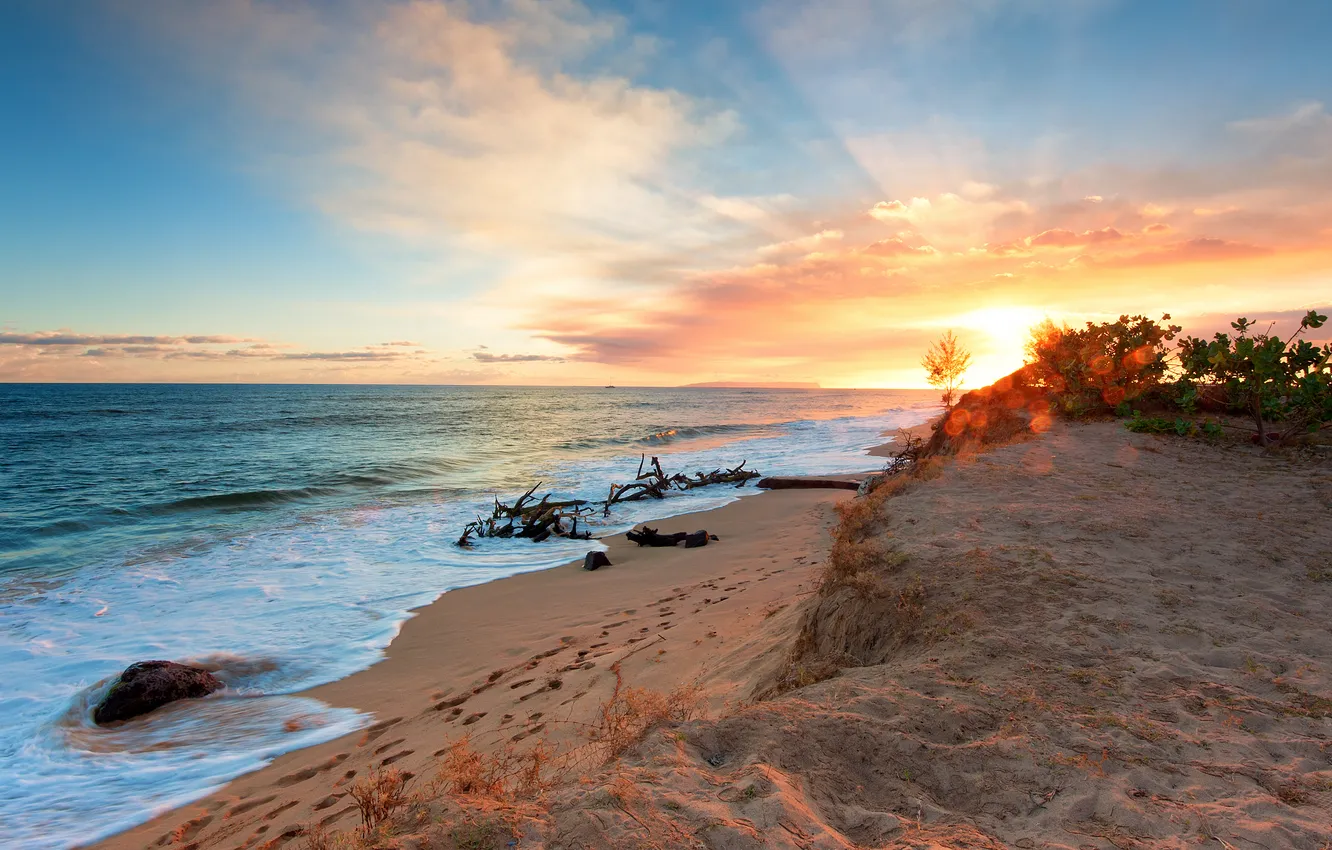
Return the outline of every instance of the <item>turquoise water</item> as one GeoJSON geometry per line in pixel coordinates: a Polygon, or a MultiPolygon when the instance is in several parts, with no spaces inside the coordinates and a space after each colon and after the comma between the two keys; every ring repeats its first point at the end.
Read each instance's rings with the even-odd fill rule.
{"type": "MultiPolygon", "coordinates": [[[[0,385],[0,795],[0,818],[17,847],[66,847],[113,832],[202,794],[285,751],[342,735],[369,719],[298,696],[298,692],[373,665],[412,609],[453,588],[563,563],[599,545],[594,542],[484,541],[466,552],[452,545],[466,520],[538,482],[561,497],[603,498],[610,483],[632,479],[640,453],[660,455],[667,470],[692,472],[745,461],[765,474],[857,471],[879,465],[862,454],[889,430],[928,419],[936,396],[916,391],[133,385],[0,385]],[[229,687],[218,696],[108,730],[92,727],[87,713],[108,680],[132,661],[152,658],[194,661],[215,667],[229,687]],[[299,733],[286,730],[293,717],[303,718],[299,733]]],[[[716,486],[617,508],[592,526],[597,535],[619,532],[642,520],[717,506],[753,490],[716,486]]]]}

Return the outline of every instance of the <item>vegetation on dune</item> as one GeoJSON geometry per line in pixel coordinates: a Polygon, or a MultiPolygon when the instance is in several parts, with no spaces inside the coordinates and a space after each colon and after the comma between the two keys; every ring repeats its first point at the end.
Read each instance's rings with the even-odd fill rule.
{"type": "Polygon", "coordinates": [[[1179,343],[1180,376],[1177,381],[1179,402],[1186,409],[1195,408],[1199,400],[1210,395],[1232,411],[1246,415],[1252,420],[1259,444],[1284,443],[1301,434],[1332,426],[1332,343],[1317,347],[1301,337],[1307,330],[1321,328],[1328,318],[1311,310],[1302,318],[1299,328],[1285,341],[1266,332],[1252,333],[1253,323],[1242,317],[1231,323],[1235,335],[1218,332],[1210,342],[1189,336],[1179,343]],[[1268,431],[1268,423],[1279,423],[1280,430],[1273,434],[1268,431]]]}
{"type": "Polygon", "coordinates": [[[1220,423],[1193,421],[1198,412],[1222,413],[1248,420],[1258,445],[1288,444],[1306,435],[1332,426],[1332,344],[1317,346],[1300,337],[1310,330],[1322,327],[1328,317],[1311,310],[1303,317],[1297,330],[1287,340],[1254,330],[1254,323],[1243,317],[1231,323],[1234,333],[1218,333],[1210,340],[1180,335],[1181,327],[1169,324],[1169,314],[1158,323],[1143,316],[1121,316],[1116,322],[1090,323],[1078,331],[1046,322],[1034,329],[1028,348],[1027,376],[1047,392],[1054,411],[1073,418],[1108,413],[1132,417],[1127,426],[1137,432],[1216,437],[1222,432],[1220,423]],[[1175,416],[1153,417],[1142,416],[1142,407],[1175,416]]]}

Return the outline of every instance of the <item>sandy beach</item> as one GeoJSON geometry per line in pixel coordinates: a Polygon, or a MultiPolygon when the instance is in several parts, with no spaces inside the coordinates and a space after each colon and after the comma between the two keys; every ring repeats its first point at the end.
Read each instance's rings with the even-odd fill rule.
{"type": "Polygon", "coordinates": [[[348,830],[359,821],[345,797],[349,778],[387,764],[420,775],[432,773],[437,751],[467,732],[482,745],[560,730],[542,725],[542,720],[588,720],[615,684],[608,666],[621,657],[624,677],[635,686],[664,690],[683,680],[696,680],[705,686],[709,711],[723,714],[729,702],[745,698],[753,674],[782,663],[782,632],[792,629],[794,603],[812,590],[835,518],[832,506],[853,494],[835,489],[765,492],[715,510],[676,517],[654,525],[664,530],[706,529],[721,539],[698,550],[641,548],[619,535],[605,540],[612,565],[589,573],[577,563],[448,592],[407,622],[381,663],[349,678],[306,692],[329,703],[375,713],[376,723],[362,733],[278,757],[268,768],[237,779],[215,794],[95,845],[107,849],[157,846],[254,847],[303,846],[293,832],[313,822],[348,830]]]}
{"type": "Polygon", "coordinates": [[[1332,627],[1332,558],[1323,539],[1332,502],[1332,471],[1326,459],[1129,433],[1118,423],[1056,424],[1049,432],[949,462],[870,505],[862,544],[877,552],[872,566],[841,585],[821,581],[842,491],[781,491],[661,524],[668,529],[704,527],[722,539],[702,550],[640,550],[619,538],[609,541],[613,567],[587,574],[575,565],[448,593],[409,622],[381,664],[312,694],[376,713],[377,724],[355,736],[290,754],[201,801],[97,845],[101,847],[277,848],[315,846],[304,830],[318,825],[350,835],[360,820],[346,790],[372,769],[399,768],[426,782],[450,744],[469,732],[479,750],[538,739],[576,747],[577,729],[615,689],[614,662],[628,684],[661,692],[696,681],[707,715],[660,729],[610,763],[590,765],[526,804],[434,795],[406,806],[392,836],[381,847],[1018,848],[1255,847],[1324,850],[1332,845],[1332,627]]]}

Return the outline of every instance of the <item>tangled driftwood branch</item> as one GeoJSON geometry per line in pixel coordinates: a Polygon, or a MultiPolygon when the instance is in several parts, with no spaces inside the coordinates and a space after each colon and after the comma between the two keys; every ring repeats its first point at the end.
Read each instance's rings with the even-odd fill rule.
{"type": "Polygon", "coordinates": [[[691,478],[681,473],[668,476],[663,471],[658,457],[653,456],[645,473],[644,468],[646,456],[642,455],[634,482],[625,485],[613,484],[603,508],[603,515],[609,515],[610,507],[620,502],[639,500],[646,497],[661,499],[670,489],[685,490],[721,483],[731,483],[742,486],[751,479],[759,477],[761,473],[744,469],[746,461],[731,469],[716,469],[709,473],[698,472],[691,478]]]}
{"type": "MultiPolygon", "coordinates": [[[[497,498],[490,518],[479,517],[466,525],[456,544],[461,547],[471,546],[471,538],[524,538],[539,542],[554,536],[572,539],[591,539],[591,532],[578,529],[579,519],[588,516],[592,510],[584,500],[553,502],[549,493],[539,501],[532,503],[533,495],[539,486],[540,481],[510,506],[500,503],[497,498]],[[567,519],[572,521],[567,527],[563,522],[567,519]]],[[[733,468],[694,473],[693,477],[680,473],[666,475],[657,456],[649,459],[643,454],[634,480],[626,485],[612,484],[607,498],[603,504],[603,515],[607,517],[613,504],[650,498],[662,499],[670,489],[684,491],[707,485],[727,483],[743,486],[752,479],[760,477],[760,472],[745,469],[746,461],[733,468]]]]}
{"type": "Polygon", "coordinates": [[[531,503],[535,491],[540,485],[539,481],[512,505],[505,505],[496,499],[491,518],[486,519],[478,518],[466,525],[456,544],[461,547],[470,547],[470,537],[513,538],[525,538],[540,542],[554,536],[572,539],[591,539],[591,531],[578,529],[579,519],[591,513],[585,500],[552,501],[549,492],[539,501],[531,503]],[[570,519],[572,524],[565,526],[564,519],[570,519]]]}

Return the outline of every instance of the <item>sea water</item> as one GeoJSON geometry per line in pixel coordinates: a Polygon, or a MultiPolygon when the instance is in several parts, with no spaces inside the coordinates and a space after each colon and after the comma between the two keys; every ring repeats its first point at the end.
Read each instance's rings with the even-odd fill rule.
{"type": "MultiPolygon", "coordinates": [[[[0,822],[12,847],[62,848],[104,837],[200,796],[283,753],[352,732],[372,718],[298,695],[305,689],[342,678],[375,663],[413,610],[448,590],[565,563],[601,546],[594,541],[482,540],[468,550],[454,545],[465,523],[540,482],[539,494],[604,501],[611,484],[631,481],[643,454],[659,456],[668,473],[705,471],[741,463],[767,474],[856,472],[881,465],[863,453],[895,428],[921,423],[933,414],[935,395],[915,391],[218,385],[0,385],[0,822]],[[228,688],[207,699],[180,703],[109,730],[91,724],[91,708],[125,665],[150,658],[186,661],[215,669],[228,688]]],[[[720,485],[622,505],[588,523],[597,536],[624,531],[638,522],[715,507],[757,491],[720,485]]]]}

